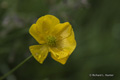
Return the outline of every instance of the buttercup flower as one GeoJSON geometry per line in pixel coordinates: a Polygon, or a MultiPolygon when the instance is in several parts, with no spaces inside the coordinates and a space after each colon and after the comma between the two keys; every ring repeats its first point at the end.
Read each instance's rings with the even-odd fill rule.
{"type": "Polygon", "coordinates": [[[52,15],[46,15],[41,17],[37,20],[36,24],[34,24],[30,27],[29,32],[35,39],[39,44],[40,45],[34,45],[29,47],[30,51],[31,52],[33,56],[38,62],[43,63],[43,62],[46,58],[48,54],[49,51],[50,53],[52,58],[57,61],[61,63],[61,64],[65,64],[68,58],[71,54],[75,48],[76,47],[76,43],[73,30],[69,22],[61,23],[60,23],[59,19],[52,15]]]}

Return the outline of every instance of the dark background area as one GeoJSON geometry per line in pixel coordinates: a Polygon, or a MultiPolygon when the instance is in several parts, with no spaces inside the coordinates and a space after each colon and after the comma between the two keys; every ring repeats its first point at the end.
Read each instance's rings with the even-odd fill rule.
{"type": "Polygon", "coordinates": [[[37,19],[42,16],[47,14],[51,14],[55,16],[60,19],[61,22],[66,22],[66,21],[70,22],[74,30],[77,43],[77,47],[73,53],[69,58],[66,64],[65,65],[61,65],[61,64],[53,60],[49,55],[42,65],[39,63],[33,58],[28,61],[13,73],[6,78],[5,80],[120,80],[120,0],[0,0],[0,76],[1,76],[9,71],[22,61],[27,58],[31,54],[29,50],[29,46],[33,45],[38,44],[34,39],[28,32],[31,25],[36,22],[37,19]],[[111,74],[115,75],[111,77],[103,76],[105,77],[100,77],[88,76],[91,74],[111,74]]]}

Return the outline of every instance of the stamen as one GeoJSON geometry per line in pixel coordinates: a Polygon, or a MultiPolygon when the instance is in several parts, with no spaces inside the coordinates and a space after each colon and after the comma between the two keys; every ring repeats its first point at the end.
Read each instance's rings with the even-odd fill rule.
{"type": "Polygon", "coordinates": [[[47,43],[48,45],[53,47],[56,46],[56,38],[53,36],[48,36],[47,39],[47,43]]]}

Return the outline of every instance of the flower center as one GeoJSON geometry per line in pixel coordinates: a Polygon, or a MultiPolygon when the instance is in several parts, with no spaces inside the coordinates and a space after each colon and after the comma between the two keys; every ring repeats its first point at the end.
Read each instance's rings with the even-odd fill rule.
{"type": "Polygon", "coordinates": [[[48,45],[53,47],[56,46],[56,38],[53,36],[48,36],[47,39],[47,43],[48,45]]]}

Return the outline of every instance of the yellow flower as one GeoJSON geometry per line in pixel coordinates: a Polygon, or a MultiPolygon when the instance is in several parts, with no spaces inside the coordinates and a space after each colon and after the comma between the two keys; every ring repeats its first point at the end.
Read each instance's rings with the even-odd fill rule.
{"type": "Polygon", "coordinates": [[[36,24],[34,24],[30,27],[29,32],[36,40],[40,45],[34,45],[29,47],[30,51],[34,57],[38,62],[43,63],[43,62],[46,58],[48,54],[49,51],[51,53],[51,57],[55,60],[61,63],[61,64],[65,64],[68,58],[71,54],[75,48],[76,47],[76,43],[73,30],[69,22],[61,23],[60,23],[59,19],[52,15],[46,15],[41,17],[37,20],[36,24]]]}

